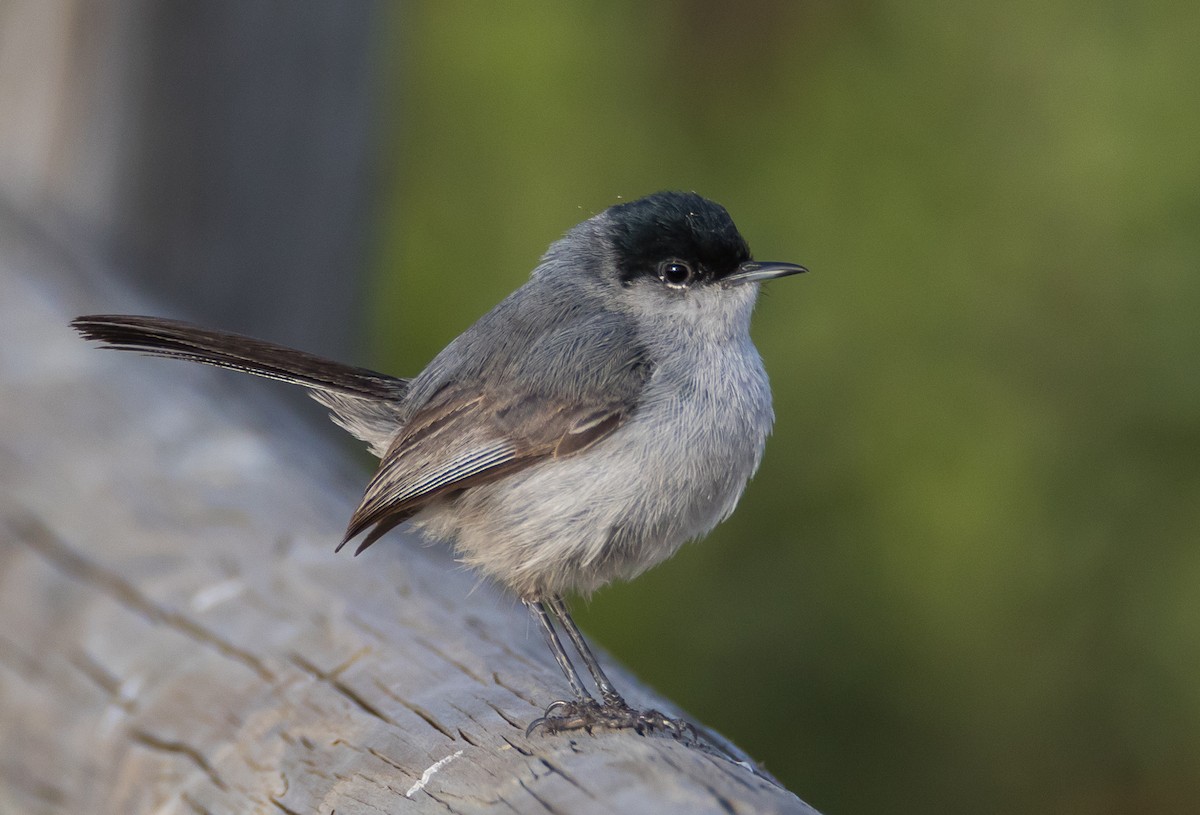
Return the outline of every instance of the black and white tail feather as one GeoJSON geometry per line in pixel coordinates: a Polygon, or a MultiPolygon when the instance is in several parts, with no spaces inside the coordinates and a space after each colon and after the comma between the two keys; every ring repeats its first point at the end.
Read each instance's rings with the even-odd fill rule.
{"type": "Polygon", "coordinates": [[[185,322],[154,317],[129,315],[87,315],[75,319],[71,324],[82,336],[113,349],[137,351],[149,355],[193,361],[301,386],[308,389],[314,399],[332,411],[331,418],[358,439],[367,443],[373,454],[382,457],[401,420],[401,407],[409,387],[409,380],[345,364],[269,342],[230,332],[216,331],[185,322]]]}

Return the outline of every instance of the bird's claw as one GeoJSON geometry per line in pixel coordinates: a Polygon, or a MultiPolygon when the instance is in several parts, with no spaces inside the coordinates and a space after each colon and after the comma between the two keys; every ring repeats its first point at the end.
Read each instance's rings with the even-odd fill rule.
{"type": "Polygon", "coordinates": [[[550,704],[542,716],[530,723],[526,731],[527,736],[538,730],[551,734],[581,730],[591,731],[597,727],[614,730],[630,729],[641,735],[665,735],[677,740],[694,741],[700,738],[694,726],[682,719],[673,719],[655,710],[636,710],[619,698],[601,704],[591,700],[557,701],[550,704]]]}

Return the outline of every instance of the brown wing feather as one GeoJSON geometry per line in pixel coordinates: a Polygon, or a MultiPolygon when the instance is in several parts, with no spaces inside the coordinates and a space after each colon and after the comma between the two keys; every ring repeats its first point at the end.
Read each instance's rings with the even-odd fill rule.
{"type": "Polygon", "coordinates": [[[346,530],[341,546],[367,529],[372,529],[356,550],[357,555],[396,525],[413,516],[429,502],[452,492],[484,484],[549,457],[575,454],[614,432],[628,416],[622,403],[567,405],[549,399],[447,388],[416,414],[387,450],[346,530]]]}

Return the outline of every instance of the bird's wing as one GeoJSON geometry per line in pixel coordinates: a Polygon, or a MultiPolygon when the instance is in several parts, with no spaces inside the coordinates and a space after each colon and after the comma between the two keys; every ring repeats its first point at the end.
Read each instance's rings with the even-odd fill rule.
{"type": "MultiPolygon", "coordinates": [[[[508,391],[449,384],[416,413],[388,449],[348,527],[343,543],[371,528],[355,553],[361,552],[390,529],[413,515],[430,501],[454,492],[484,484],[545,459],[570,455],[591,446],[616,430],[631,415],[633,402],[627,398],[602,397],[565,399],[548,394],[535,396],[508,391]]],[[[632,371],[640,386],[650,371],[646,365],[632,371]]]]}

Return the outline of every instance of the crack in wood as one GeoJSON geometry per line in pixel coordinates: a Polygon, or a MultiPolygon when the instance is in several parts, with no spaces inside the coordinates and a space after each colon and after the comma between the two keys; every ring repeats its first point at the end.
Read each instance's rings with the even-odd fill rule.
{"type": "Polygon", "coordinates": [[[521,755],[528,757],[535,756],[535,751],[529,748],[518,745],[506,736],[501,736],[502,739],[514,750],[521,755]]]}
{"type": "Polygon", "coordinates": [[[545,664],[534,660],[524,654],[514,651],[508,643],[493,637],[486,624],[477,617],[470,616],[465,619],[465,625],[483,641],[497,648],[507,656],[535,670],[545,669],[545,664]]]}
{"type": "Polygon", "coordinates": [[[135,729],[130,732],[130,737],[132,741],[154,750],[183,756],[204,772],[211,782],[222,791],[228,791],[228,787],[213,767],[199,750],[185,742],[166,739],[154,735],[142,729],[135,729]]]}
{"type": "Polygon", "coordinates": [[[373,626],[362,617],[354,612],[347,612],[346,617],[346,621],[369,635],[373,638],[381,642],[388,642],[388,636],[383,632],[373,626]]]}
{"type": "Polygon", "coordinates": [[[315,679],[325,684],[348,700],[364,712],[392,726],[397,725],[393,719],[370,703],[357,692],[330,672],[323,671],[300,655],[292,652],[288,658],[295,665],[315,679]]]}
{"type": "Polygon", "coordinates": [[[450,656],[437,646],[422,637],[418,636],[413,639],[420,645],[435,654],[443,660],[482,685],[487,685],[486,680],[464,664],[450,656]]]}
{"type": "Polygon", "coordinates": [[[701,784],[709,793],[725,813],[729,815],[736,815],[736,810],[731,801],[726,797],[718,792],[715,787],[701,781],[701,784]]]}
{"type": "Polygon", "coordinates": [[[522,779],[518,779],[519,785],[540,805],[551,815],[565,815],[554,807],[547,801],[533,791],[532,787],[522,779]]]}
{"type": "Polygon", "coordinates": [[[566,772],[563,768],[543,756],[539,755],[538,759],[543,766],[550,772],[558,775],[593,800],[599,801],[600,799],[570,774],[566,772]]]}
{"type": "Polygon", "coordinates": [[[364,646],[352,654],[343,662],[328,672],[328,677],[333,678],[337,677],[344,672],[363,657],[371,653],[374,650],[369,646],[364,646]]]}
{"type": "Polygon", "coordinates": [[[197,815],[212,815],[211,811],[196,801],[186,793],[182,793],[180,797],[183,802],[197,815]]]}
{"type": "Polygon", "coordinates": [[[27,772],[14,771],[6,766],[2,772],[8,791],[17,790],[42,803],[46,804],[54,810],[60,810],[69,799],[68,793],[63,789],[43,779],[34,777],[27,772]]]}
{"type": "Polygon", "coordinates": [[[39,519],[27,513],[21,513],[7,519],[6,524],[16,537],[65,574],[111,597],[124,607],[141,615],[152,622],[166,625],[203,644],[208,645],[223,656],[237,661],[254,671],[264,682],[273,683],[276,677],[257,656],[234,645],[181,613],[162,607],[118,575],[87,559],[59,537],[39,519]]]}
{"type": "Polygon", "coordinates": [[[382,692],[402,705],[416,715],[451,741],[456,741],[455,737],[448,728],[444,725],[429,711],[397,694],[379,679],[375,679],[374,683],[382,692]]]}
{"type": "Polygon", "coordinates": [[[492,708],[507,724],[518,730],[523,732],[524,728],[520,723],[491,701],[487,701],[488,706],[492,708]]]}
{"type": "MultiPolygon", "coordinates": [[[[470,711],[454,703],[450,703],[451,707],[457,712],[482,730],[484,734],[484,737],[466,730],[460,727],[458,729],[459,735],[466,741],[473,746],[483,746],[486,736],[493,735],[491,726],[482,721],[470,711]]],[[[511,721],[505,719],[506,723],[512,725],[511,721]]]]}
{"type": "Polygon", "coordinates": [[[509,800],[502,795],[497,798],[495,802],[503,805],[507,807],[511,811],[520,815],[520,810],[517,809],[515,805],[508,801],[509,800]]]}
{"type": "MultiPolygon", "coordinates": [[[[389,815],[386,810],[380,809],[377,805],[344,792],[344,797],[365,808],[368,808],[373,811],[382,813],[380,815],[389,815]]],[[[351,780],[342,778],[344,780],[351,780]]]]}
{"type": "Polygon", "coordinates": [[[539,708],[533,699],[524,694],[506,683],[501,679],[498,672],[493,672],[493,682],[498,686],[505,689],[518,698],[535,708],[539,708]]]}
{"type": "Polygon", "coordinates": [[[422,791],[431,799],[443,806],[446,810],[454,815],[462,815],[462,811],[451,806],[448,802],[438,795],[430,792],[427,789],[422,791]]]}
{"type": "Polygon", "coordinates": [[[133,700],[122,692],[122,684],[119,678],[110,673],[84,650],[74,649],[70,654],[68,658],[69,663],[110,697],[112,703],[117,705],[128,713],[132,713],[136,707],[133,700]]]}
{"type": "Polygon", "coordinates": [[[287,815],[301,815],[303,814],[286,806],[274,797],[268,799],[271,804],[287,815]]]}
{"type": "Polygon", "coordinates": [[[409,777],[415,778],[419,775],[372,747],[368,747],[367,752],[386,764],[409,777]]]}

